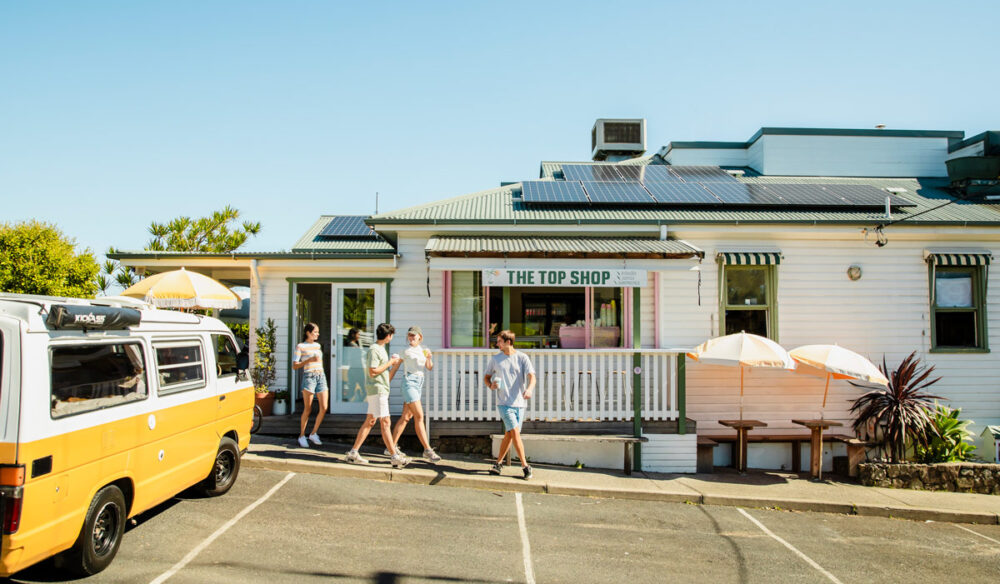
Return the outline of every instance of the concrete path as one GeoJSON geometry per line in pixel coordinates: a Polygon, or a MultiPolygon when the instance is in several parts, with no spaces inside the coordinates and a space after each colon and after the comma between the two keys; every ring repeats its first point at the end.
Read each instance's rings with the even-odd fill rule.
{"type": "Polygon", "coordinates": [[[397,482],[482,489],[687,503],[696,504],[838,513],[917,520],[1000,525],[1000,497],[989,495],[875,488],[833,479],[814,482],[805,475],[775,471],[753,471],[742,476],[727,468],[711,474],[664,474],[637,472],[628,478],[622,472],[599,469],[580,469],[551,465],[533,465],[534,478],[524,481],[517,463],[500,477],[488,474],[489,461],[479,456],[448,454],[436,466],[416,457],[406,469],[394,470],[380,450],[362,450],[370,464],[356,465],[344,462],[347,445],[331,442],[318,447],[302,448],[292,439],[255,435],[242,463],[245,467],[397,482]]]}

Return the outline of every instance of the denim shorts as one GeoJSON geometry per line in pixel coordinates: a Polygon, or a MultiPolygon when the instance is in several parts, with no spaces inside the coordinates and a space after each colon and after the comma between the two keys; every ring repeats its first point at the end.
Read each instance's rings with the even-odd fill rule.
{"type": "Polygon", "coordinates": [[[411,403],[421,400],[421,395],[425,380],[424,373],[411,373],[405,375],[402,384],[402,392],[404,403],[411,403]]]}
{"type": "Polygon", "coordinates": [[[328,391],[328,387],[325,373],[321,371],[308,371],[303,373],[301,387],[302,391],[316,394],[328,391]]]}
{"type": "Polygon", "coordinates": [[[498,405],[499,414],[504,424],[505,433],[515,429],[520,429],[523,420],[525,407],[520,407],[498,405]]]}

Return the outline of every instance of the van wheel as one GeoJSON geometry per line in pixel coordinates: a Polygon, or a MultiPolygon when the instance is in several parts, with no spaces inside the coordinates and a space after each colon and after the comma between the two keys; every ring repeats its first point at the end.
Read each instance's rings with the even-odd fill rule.
{"type": "Polygon", "coordinates": [[[123,537],[127,512],[124,495],[116,485],[109,485],[98,491],[89,508],[80,534],[74,546],[58,559],[57,565],[81,576],[89,576],[102,571],[110,564],[116,555],[123,537]]]}
{"type": "Polygon", "coordinates": [[[203,482],[200,489],[203,494],[211,497],[223,495],[232,487],[237,478],[240,466],[240,456],[237,443],[229,437],[223,437],[210,475],[203,482]]]}

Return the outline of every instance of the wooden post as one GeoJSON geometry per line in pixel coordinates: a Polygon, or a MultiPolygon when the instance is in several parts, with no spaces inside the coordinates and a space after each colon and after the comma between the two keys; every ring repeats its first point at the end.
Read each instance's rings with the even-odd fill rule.
{"type": "Polygon", "coordinates": [[[686,434],[686,353],[680,353],[676,358],[677,393],[678,425],[678,433],[682,435],[686,434]]]}
{"type": "MultiPolygon", "coordinates": [[[[633,433],[636,438],[640,438],[642,434],[642,394],[641,389],[642,383],[641,354],[639,350],[641,346],[641,288],[634,286],[632,302],[632,318],[633,376],[633,433]]],[[[641,444],[636,443],[634,450],[634,466],[642,470],[641,455],[641,444]]]]}
{"type": "Polygon", "coordinates": [[[811,461],[810,459],[811,475],[813,478],[820,479],[822,470],[822,426],[812,428],[811,445],[811,461]]]}

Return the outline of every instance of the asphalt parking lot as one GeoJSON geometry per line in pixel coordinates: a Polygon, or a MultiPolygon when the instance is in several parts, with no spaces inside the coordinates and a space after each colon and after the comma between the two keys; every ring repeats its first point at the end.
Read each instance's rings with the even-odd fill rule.
{"type": "MultiPolygon", "coordinates": [[[[671,582],[888,582],[995,581],[1000,575],[1000,526],[963,525],[826,514],[478,490],[244,469],[234,490],[218,499],[177,498],[142,516],[130,528],[112,566],[85,582],[215,583],[336,581],[341,582],[671,582]]],[[[46,563],[16,574],[12,582],[55,582],[62,578],[46,563]]]]}

